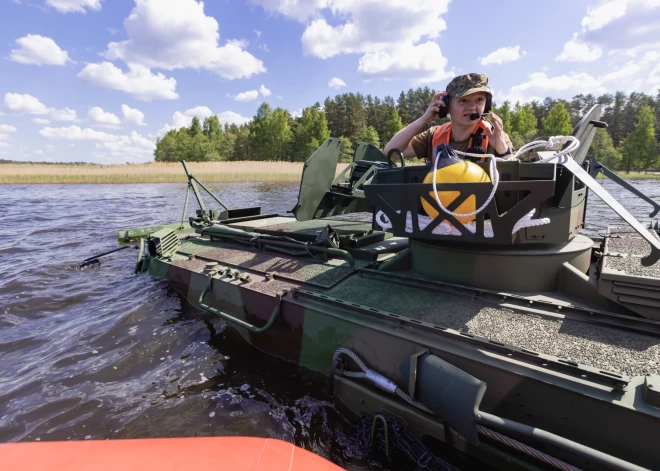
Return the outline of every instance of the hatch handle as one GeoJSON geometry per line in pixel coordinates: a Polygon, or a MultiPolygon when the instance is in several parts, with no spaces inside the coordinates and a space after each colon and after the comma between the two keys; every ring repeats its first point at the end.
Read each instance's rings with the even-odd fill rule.
{"type": "Polygon", "coordinates": [[[204,304],[203,300],[207,293],[210,291],[214,277],[209,276],[209,281],[208,283],[200,295],[198,302],[200,308],[221,318],[228,322],[232,323],[256,333],[262,333],[268,330],[272,325],[280,310],[281,300],[281,296],[277,296],[277,303],[266,324],[261,327],[256,326],[217,309],[208,305],[204,304]]]}

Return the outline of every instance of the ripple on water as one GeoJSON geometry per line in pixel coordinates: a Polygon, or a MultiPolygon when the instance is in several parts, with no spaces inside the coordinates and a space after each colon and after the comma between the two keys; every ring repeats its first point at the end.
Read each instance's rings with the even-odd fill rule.
{"type": "MultiPolygon", "coordinates": [[[[120,438],[175,436],[248,435],[278,438],[294,442],[351,469],[387,469],[385,465],[367,456],[358,443],[353,425],[337,412],[325,391],[325,381],[320,377],[259,353],[219,322],[192,311],[160,281],[132,273],[136,258],[135,250],[124,250],[101,259],[101,266],[80,270],[76,266],[85,258],[115,248],[118,230],[180,221],[186,187],[182,184],[148,185],[0,185],[0,210],[4,223],[0,228],[0,429],[0,441],[120,438]]],[[[240,183],[207,185],[231,207],[262,205],[262,212],[286,214],[296,202],[299,184],[240,183]]],[[[586,232],[593,235],[620,221],[600,200],[590,195],[586,232]]],[[[649,208],[622,190],[615,197],[645,223],[649,208]]],[[[660,185],[649,180],[634,183],[644,193],[660,201],[660,185]]]]}

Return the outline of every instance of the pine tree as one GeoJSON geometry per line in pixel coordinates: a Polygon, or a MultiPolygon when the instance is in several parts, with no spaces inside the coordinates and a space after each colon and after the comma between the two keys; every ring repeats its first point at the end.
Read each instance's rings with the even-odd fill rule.
{"type": "Polygon", "coordinates": [[[304,109],[301,117],[293,133],[291,153],[291,161],[306,161],[321,144],[330,137],[330,132],[328,128],[325,113],[316,107],[310,107],[304,109]]]}
{"type": "Polygon", "coordinates": [[[549,111],[547,117],[542,119],[543,133],[549,137],[552,136],[567,136],[571,134],[572,128],[569,114],[564,104],[560,102],[554,105],[549,111]]]}
{"type": "Polygon", "coordinates": [[[383,143],[385,144],[390,141],[397,132],[403,128],[403,124],[396,107],[391,107],[389,116],[385,125],[385,130],[383,134],[383,143]]]}
{"type": "Polygon", "coordinates": [[[511,131],[510,138],[515,149],[522,147],[525,143],[529,142],[535,137],[538,132],[537,125],[537,119],[531,105],[526,103],[522,108],[518,102],[516,104],[511,121],[511,131]]]}
{"type": "Polygon", "coordinates": [[[625,172],[629,173],[630,169],[634,167],[642,167],[646,170],[658,159],[658,144],[655,138],[655,117],[652,108],[646,104],[639,111],[634,129],[625,139],[622,145],[623,149],[623,157],[625,172]]]}
{"type": "Polygon", "coordinates": [[[191,125],[189,129],[189,134],[192,138],[200,134],[202,134],[202,129],[201,124],[199,119],[197,116],[193,117],[191,125]]]}
{"type": "Polygon", "coordinates": [[[512,120],[513,118],[511,110],[509,101],[504,101],[501,107],[494,107],[494,112],[502,119],[504,132],[510,135],[512,131],[512,120]]]}
{"type": "Polygon", "coordinates": [[[357,141],[364,142],[373,144],[375,147],[380,148],[380,142],[378,134],[374,127],[365,125],[358,136],[357,141]]]}
{"type": "Polygon", "coordinates": [[[617,169],[621,168],[622,162],[622,158],[621,154],[613,145],[612,138],[605,129],[600,128],[596,130],[596,133],[589,149],[589,155],[591,155],[602,164],[611,169],[617,169]]]}

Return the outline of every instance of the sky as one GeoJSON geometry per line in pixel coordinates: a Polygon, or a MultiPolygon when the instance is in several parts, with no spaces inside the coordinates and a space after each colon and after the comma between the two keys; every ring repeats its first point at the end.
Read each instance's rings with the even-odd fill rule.
{"type": "Polygon", "coordinates": [[[303,108],[345,92],[397,97],[403,91],[424,85],[442,91],[453,76],[471,72],[487,73],[495,102],[524,102],[549,97],[569,99],[580,93],[644,92],[656,96],[660,87],[660,0],[499,0],[206,0],[0,0],[0,159],[55,162],[136,163],[152,161],[156,139],[171,129],[189,125],[193,117],[218,116],[222,124],[249,122],[263,101],[299,116],[303,108]]]}

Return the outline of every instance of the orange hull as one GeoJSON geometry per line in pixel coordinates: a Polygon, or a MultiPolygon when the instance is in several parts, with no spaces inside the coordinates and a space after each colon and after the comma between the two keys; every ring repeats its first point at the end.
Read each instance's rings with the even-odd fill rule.
{"type": "Polygon", "coordinates": [[[321,457],[294,445],[280,440],[249,437],[198,437],[194,438],[173,438],[48,442],[27,442],[0,444],[0,469],[4,471],[35,471],[39,470],[104,471],[154,470],[163,471],[195,470],[242,471],[342,471],[340,467],[321,457]]]}

